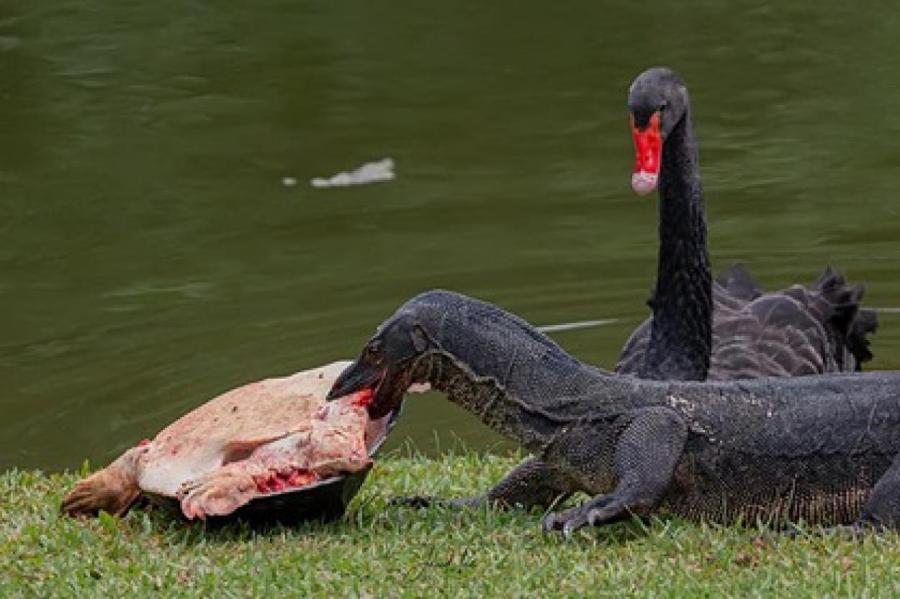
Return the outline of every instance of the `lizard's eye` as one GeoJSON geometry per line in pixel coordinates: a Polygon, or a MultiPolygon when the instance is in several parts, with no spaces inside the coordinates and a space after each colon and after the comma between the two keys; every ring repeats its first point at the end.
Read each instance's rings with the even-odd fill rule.
{"type": "Polygon", "coordinates": [[[366,355],[368,358],[375,359],[379,358],[382,351],[382,344],[380,340],[373,340],[366,346],[366,355]]]}

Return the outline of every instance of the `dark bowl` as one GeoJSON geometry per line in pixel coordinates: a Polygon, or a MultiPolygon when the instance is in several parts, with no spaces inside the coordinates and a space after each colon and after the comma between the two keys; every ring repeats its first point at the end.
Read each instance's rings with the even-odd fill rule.
{"type": "MultiPolygon", "coordinates": [[[[229,515],[209,518],[208,522],[212,524],[236,520],[291,523],[315,520],[329,521],[341,518],[345,512],[348,505],[363,484],[371,468],[356,472],[333,476],[301,488],[275,492],[255,498],[229,515]]],[[[402,409],[402,405],[385,418],[386,422],[379,434],[368,447],[369,457],[374,457],[395,425],[402,409]]],[[[150,498],[153,503],[181,512],[178,500],[173,497],[155,495],[150,498]]]]}

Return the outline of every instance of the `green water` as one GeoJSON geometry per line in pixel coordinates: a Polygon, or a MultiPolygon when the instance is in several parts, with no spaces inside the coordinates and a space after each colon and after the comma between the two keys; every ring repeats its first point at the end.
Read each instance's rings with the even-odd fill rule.
{"type": "MultiPolygon", "coordinates": [[[[900,183],[900,8],[894,3],[801,2],[648,1],[498,2],[133,2],[6,0],[0,11],[0,466],[59,468],[106,460],[208,397],[246,381],[290,372],[354,354],[378,323],[408,296],[431,287],[450,288],[501,304],[537,324],[617,318],[611,325],[553,334],[565,347],[590,362],[611,367],[630,329],[646,315],[645,300],[655,277],[656,201],[634,196],[629,187],[632,153],[625,106],[627,84],[646,66],[668,63],[688,80],[699,134],[715,267],[743,259],[768,288],[812,280],[827,262],[866,283],[871,306],[900,307],[900,208],[895,191],[900,183]],[[388,156],[397,161],[395,182],[336,190],[312,189],[307,181],[388,156]]],[[[410,402],[393,442],[410,437],[427,452],[434,449],[434,429],[445,447],[456,435],[474,447],[496,447],[497,438],[434,393],[410,402]]],[[[900,368],[900,314],[885,312],[874,344],[875,368],[900,368]]]]}

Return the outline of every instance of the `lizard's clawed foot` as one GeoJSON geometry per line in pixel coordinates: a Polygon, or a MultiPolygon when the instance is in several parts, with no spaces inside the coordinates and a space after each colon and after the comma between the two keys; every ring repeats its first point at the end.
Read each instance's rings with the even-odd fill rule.
{"type": "Polygon", "coordinates": [[[608,504],[612,500],[607,496],[594,498],[577,507],[562,511],[548,514],[543,520],[542,527],[544,533],[549,533],[553,531],[560,531],[567,539],[577,530],[587,525],[595,526],[607,522],[609,518],[608,504]]]}
{"type": "Polygon", "coordinates": [[[550,513],[543,518],[542,529],[544,533],[549,533],[555,531],[561,531],[566,538],[570,537],[574,531],[582,527],[588,523],[586,506],[581,506],[558,512],[550,513]]]}

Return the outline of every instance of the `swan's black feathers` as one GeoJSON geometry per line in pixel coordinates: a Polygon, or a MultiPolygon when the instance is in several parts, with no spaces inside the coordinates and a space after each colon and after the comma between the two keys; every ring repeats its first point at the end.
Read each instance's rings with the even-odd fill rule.
{"type": "Polygon", "coordinates": [[[852,321],[847,338],[847,350],[856,358],[859,363],[865,362],[870,360],[874,357],[869,348],[870,343],[867,336],[877,330],[878,326],[876,310],[871,309],[859,309],[856,318],[852,321]]]}
{"type": "MultiPolygon", "coordinates": [[[[708,380],[727,380],[777,376],[796,376],[832,372],[860,370],[860,365],[872,358],[867,337],[877,329],[877,319],[874,310],[859,308],[865,291],[861,285],[849,285],[840,273],[828,267],[810,289],[799,285],[766,294],[743,265],[738,264],[720,274],[713,285],[713,346],[708,380]]],[[[652,317],[636,329],[626,344],[616,369],[618,373],[637,374],[650,339],[652,317]]]]}
{"type": "Polygon", "coordinates": [[[764,293],[761,287],[742,263],[736,263],[730,268],[722,272],[715,278],[715,282],[719,285],[724,288],[727,293],[726,297],[736,300],[742,300],[751,301],[764,293]]]}

